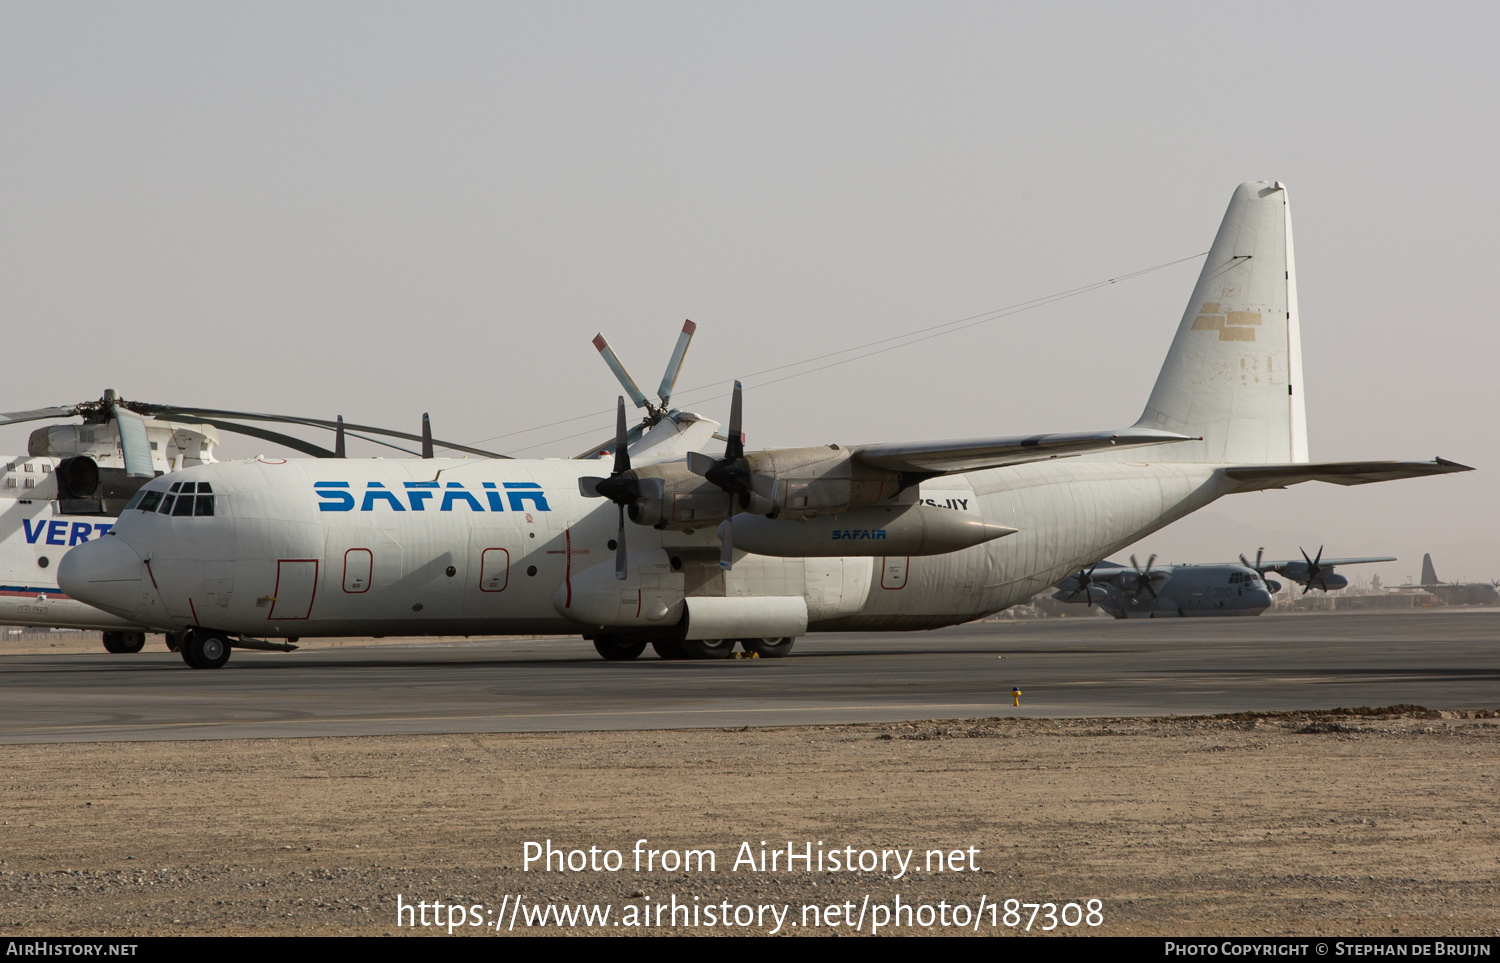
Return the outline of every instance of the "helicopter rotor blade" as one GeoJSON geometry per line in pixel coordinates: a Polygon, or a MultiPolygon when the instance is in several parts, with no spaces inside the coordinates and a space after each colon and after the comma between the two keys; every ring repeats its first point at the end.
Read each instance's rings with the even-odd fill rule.
{"type": "Polygon", "coordinates": [[[647,398],[630,375],[601,333],[597,335],[592,342],[637,408],[650,408],[647,398]]]}
{"type": "Polygon", "coordinates": [[[686,319],[660,385],[657,390],[663,409],[667,409],[684,360],[697,326],[694,322],[686,319]]]}

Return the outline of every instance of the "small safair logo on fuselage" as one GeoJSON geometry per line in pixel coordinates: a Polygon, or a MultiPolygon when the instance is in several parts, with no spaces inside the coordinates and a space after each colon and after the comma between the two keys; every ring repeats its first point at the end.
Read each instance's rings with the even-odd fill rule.
{"type": "Polygon", "coordinates": [[[849,530],[832,530],[832,540],[884,540],[886,536],[886,530],[851,529],[849,530]]]}
{"type": "Polygon", "coordinates": [[[319,510],[323,512],[424,511],[431,510],[445,512],[460,510],[479,512],[529,511],[546,512],[551,511],[540,485],[529,482],[484,482],[479,490],[469,490],[460,482],[407,481],[399,489],[387,487],[384,483],[372,481],[366,483],[363,491],[353,489],[349,482],[337,481],[314,482],[315,492],[320,499],[319,510]]]}

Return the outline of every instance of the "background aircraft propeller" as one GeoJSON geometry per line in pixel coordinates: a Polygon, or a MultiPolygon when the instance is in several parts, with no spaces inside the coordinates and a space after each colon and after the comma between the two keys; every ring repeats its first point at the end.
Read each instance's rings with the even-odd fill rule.
{"type": "Polygon", "coordinates": [[[1079,572],[1073,577],[1077,583],[1077,588],[1067,596],[1071,600],[1080,592],[1085,594],[1087,608],[1092,606],[1092,598],[1090,587],[1093,581],[1092,576],[1097,567],[1098,562],[1086,569],[1080,568],[1079,572]]]}
{"type": "Polygon", "coordinates": [[[1139,564],[1135,556],[1131,556],[1131,563],[1137,575],[1136,585],[1132,594],[1138,595],[1142,589],[1148,592],[1153,600],[1158,600],[1159,596],[1152,582],[1153,577],[1151,571],[1151,567],[1157,556],[1154,552],[1148,559],[1144,569],[1139,564]]]}
{"type": "Polygon", "coordinates": [[[1315,558],[1309,559],[1304,549],[1298,548],[1308,565],[1307,574],[1307,580],[1304,584],[1303,596],[1309,592],[1315,580],[1322,591],[1327,592],[1328,588],[1322,577],[1325,572],[1319,564],[1323,553],[1323,545],[1319,549],[1315,558]]]}

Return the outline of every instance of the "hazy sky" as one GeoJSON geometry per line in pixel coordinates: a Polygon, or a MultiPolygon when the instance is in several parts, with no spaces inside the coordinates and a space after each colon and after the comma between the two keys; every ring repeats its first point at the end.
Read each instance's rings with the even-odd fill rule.
{"type": "MultiPolygon", "coordinates": [[[[1430,550],[1444,579],[1500,577],[1494,314],[1500,83],[1493,50],[1500,14],[1494,4],[673,4],[459,3],[5,4],[0,15],[0,306],[9,340],[0,411],[82,401],[114,386],[127,398],[346,418],[414,429],[429,410],[439,435],[530,455],[571,455],[612,430],[610,413],[523,435],[512,432],[611,408],[619,390],[588,342],[603,330],[642,383],[654,387],[684,317],[700,323],[677,400],[722,421],[732,378],[975,315],[1206,251],[1237,183],[1271,178],[1288,184],[1295,224],[1312,455],[1316,460],[1451,457],[1477,473],[1348,489],[1322,485],[1228,498],[1136,547],[1172,560],[1220,560],[1263,546],[1275,557],[1326,542],[1332,554],[1398,554],[1402,562],[1351,574],[1404,578],[1430,550]]],[[[746,393],[751,447],[1126,427],[1139,415],[1197,275],[1197,262],[746,393]]],[[[23,451],[27,429],[0,431],[0,450],[23,451]]],[[[264,443],[233,441],[221,456],[255,454],[264,443]]]]}

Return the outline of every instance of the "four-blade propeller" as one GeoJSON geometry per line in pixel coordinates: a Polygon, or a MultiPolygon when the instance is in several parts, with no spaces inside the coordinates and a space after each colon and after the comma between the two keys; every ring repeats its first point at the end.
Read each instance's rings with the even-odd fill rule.
{"type": "Polygon", "coordinates": [[[626,533],[626,510],[644,497],[663,498],[664,484],[660,478],[640,478],[631,468],[627,439],[628,432],[624,396],[618,399],[617,426],[612,473],[606,478],[591,476],[579,478],[580,494],[586,497],[604,497],[615,503],[619,514],[616,544],[616,579],[625,580],[628,575],[628,555],[626,533]]]}
{"type": "Polygon", "coordinates": [[[735,512],[749,506],[751,493],[774,489],[774,479],[754,473],[745,457],[742,423],[742,383],[735,381],[733,391],[725,454],[715,461],[710,456],[695,452],[687,454],[687,467],[726,493],[726,504],[721,549],[720,568],[727,571],[733,567],[733,542],[732,519],[735,512]]]}

